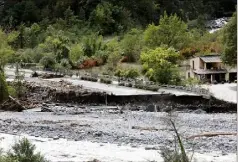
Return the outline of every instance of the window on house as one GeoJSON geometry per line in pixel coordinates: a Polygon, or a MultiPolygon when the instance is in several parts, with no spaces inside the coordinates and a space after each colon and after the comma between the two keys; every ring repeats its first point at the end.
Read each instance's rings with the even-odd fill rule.
{"type": "Polygon", "coordinates": [[[190,78],[190,72],[188,72],[188,78],[190,78]]]}
{"type": "Polygon", "coordinates": [[[194,66],[194,60],[192,63],[192,68],[195,69],[194,66]]]}

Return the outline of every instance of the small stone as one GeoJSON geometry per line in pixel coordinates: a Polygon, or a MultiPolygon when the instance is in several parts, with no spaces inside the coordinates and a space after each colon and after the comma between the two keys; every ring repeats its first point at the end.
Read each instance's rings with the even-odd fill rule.
{"type": "Polygon", "coordinates": [[[153,146],[149,146],[145,147],[145,150],[159,150],[157,147],[153,146]]]}
{"type": "Polygon", "coordinates": [[[102,136],[102,132],[95,132],[93,135],[94,137],[98,137],[102,136]]]}
{"type": "Polygon", "coordinates": [[[59,137],[58,136],[54,136],[53,139],[54,140],[59,140],[59,137]]]}

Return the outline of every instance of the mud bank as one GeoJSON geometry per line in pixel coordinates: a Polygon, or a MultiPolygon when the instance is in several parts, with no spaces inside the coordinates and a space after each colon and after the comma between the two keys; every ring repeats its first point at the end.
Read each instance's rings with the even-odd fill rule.
{"type": "Polygon", "coordinates": [[[140,110],[147,106],[152,105],[149,111],[153,111],[188,110],[194,110],[201,109],[207,112],[236,112],[236,104],[223,101],[216,99],[212,97],[208,99],[201,96],[181,95],[177,96],[172,94],[164,94],[130,95],[118,95],[110,94],[93,90],[85,89],[81,86],[76,86],[66,82],[57,83],[55,82],[47,82],[42,84],[30,83],[26,83],[26,88],[27,86],[29,92],[28,96],[37,98],[37,101],[41,100],[43,102],[45,101],[59,103],[66,103],[86,105],[97,105],[120,106],[126,106],[134,110],[140,110]]]}

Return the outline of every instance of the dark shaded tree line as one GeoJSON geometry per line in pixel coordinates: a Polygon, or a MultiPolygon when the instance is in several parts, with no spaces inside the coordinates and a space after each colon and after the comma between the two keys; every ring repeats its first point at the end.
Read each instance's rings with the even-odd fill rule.
{"type": "Polygon", "coordinates": [[[91,27],[94,27],[100,30],[101,34],[111,34],[115,32],[121,32],[126,30],[131,27],[139,26],[146,27],[148,24],[153,23],[157,24],[159,18],[165,11],[169,14],[177,14],[182,20],[187,21],[196,19],[200,16],[204,19],[212,18],[230,15],[235,11],[236,2],[232,0],[216,0],[218,1],[210,0],[169,0],[171,1],[163,0],[100,0],[50,0],[52,1],[44,0],[23,0],[19,1],[15,0],[2,0],[0,4],[0,18],[1,16],[0,25],[6,28],[15,28],[23,23],[29,26],[33,23],[38,23],[40,22],[50,24],[55,23],[57,19],[65,17],[65,11],[69,8],[73,11],[73,15],[77,18],[78,21],[85,22],[91,27]]]}

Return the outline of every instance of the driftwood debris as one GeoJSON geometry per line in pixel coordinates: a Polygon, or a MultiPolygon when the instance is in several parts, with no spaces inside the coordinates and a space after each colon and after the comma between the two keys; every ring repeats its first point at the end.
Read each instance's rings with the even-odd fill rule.
{"type": "Polygon", "coordinates": [[[11,96],[9,96],[8,99],[9,100],[6,100],[2,105],[1,103],[0,108],[1,110],[10,111],[16,111],[20,112],[24,110],[26,110],[26,109],[21,103],[11,96]]]}
{"type": "Polygon", "coordinates": [[[234,132],[212,132],[214,133],[210,132],[205,132],[207,133],[204,133],[196,135],[191,136],[186,139],[193,139],[199,137],[208,137],[221,136],[219,135],[226,136],[224,135],[231,136],[235,136],[238,134],[234,132]]]}

